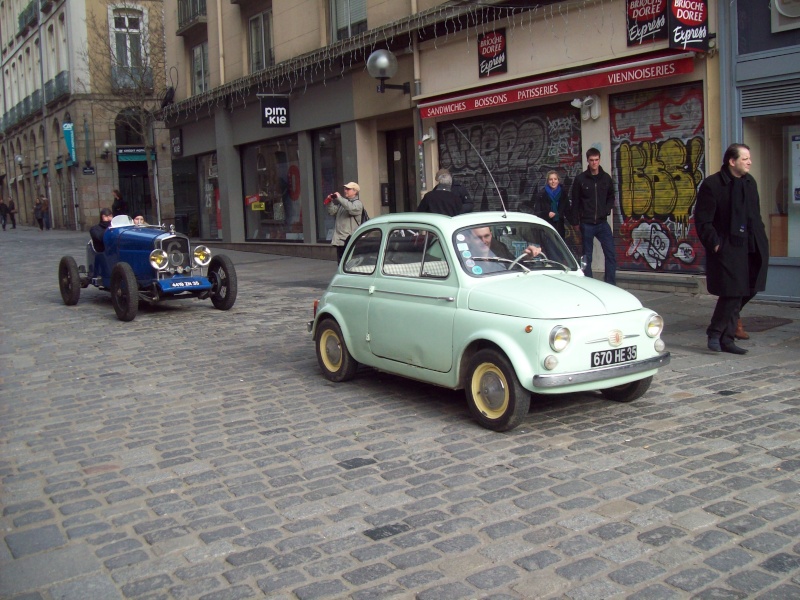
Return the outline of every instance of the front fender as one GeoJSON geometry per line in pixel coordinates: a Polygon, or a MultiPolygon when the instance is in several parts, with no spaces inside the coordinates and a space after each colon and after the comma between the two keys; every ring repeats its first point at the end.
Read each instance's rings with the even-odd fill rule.
{"type": "MultiPolygon", "coordinates": [[[[340,328],[346,345],[351,355],[359,362],[364,362],[364,344],[359,342],[354,336],[354,330],[348,325],[341,312],[334,306],[329,305],[319,311],[312,323],[310,332],[314,341],[316,342],[319,325],[324,319],[332,319],[336,321],[340,328]]],[[[366,321],[366,315],[364,315],[364,321],[366,321]]]]}

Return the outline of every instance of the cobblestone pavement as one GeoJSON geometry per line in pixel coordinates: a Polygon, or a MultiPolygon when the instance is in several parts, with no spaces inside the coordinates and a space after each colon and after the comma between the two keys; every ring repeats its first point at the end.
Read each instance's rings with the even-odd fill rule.
{"type": "Polygon", "coordinates": [[[471,422],[462,394],[364,370],[351,382],[334,386],[320,375],[305,326],[312,304],[333,273],[334,263],[230,251],[240,280],[239,300],[230,312],[215,311],[207,300],[144,308],[133,323],[118,322],[105,292],[84,289],[77,307],[63,306],[57,286],[57,260],[68,253],[83,263],[86,234],[21,228],[0,233],[0,497],[1,501],[0,597],[14,600],[200,598],[208,600],[255,598],[451,599],[598,598],[800,598],[800,380],[800,308],[755,302],[746,308],[750,354],[744,357],[706,352],[704,330],[715,298],[636,291],[645,304],[665,315],[673,363],[659,373],[648,395],[632,404],[616,404],[591,393],[535,401],[524,425],[506,435],[489,432],[471,422]]]}

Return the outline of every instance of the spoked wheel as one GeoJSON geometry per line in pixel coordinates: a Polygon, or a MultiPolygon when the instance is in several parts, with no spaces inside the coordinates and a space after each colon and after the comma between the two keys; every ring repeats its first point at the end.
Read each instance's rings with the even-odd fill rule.
{"type": "Polygon", "coordinates": [[[352,379],[357,370],[358,364],[349,353],[340,328],[337,322],[331,319],[326,319],[319,324],[316,336],[316,352],[318,363],[326,378],[334,382],[342,382],[352,379]]]}
{"type": "Polygon", "coordinates": [[[58,274],[60,291],[64,304],[68,306],[76,305],[79,301],[81,286],[79,270],[76,261],[70,256],[65,256],[60,260],[58,274]]]}
{"type": "Polygon", "coordinates": [[[212,284],[212,288],[210,293],[210,297],[214,307],[220,310],[229,310],[235,303],[238,291],[238,284],[236,272],[232,262],[226,255],[217,255],[212,258],[208,268],[208,277],[212,284]]]}
{"type": "Polygon", "coordinates": [[[653,376],[652,376],[623,385],[601,390],[601,394],[607,399],[619,402],[630,402],[639,398],[645,394],[649,388],[653,380],[653,376]]]}
{"type": "Polygon", "coordinates": [[[520,384],[512,366],[504,355],[494,349],[484,349],[476,353],[469,362],[465,390],[471,415],[483,426],[494,431],[508,431],[519,425],[529,412],[531,393],[520,384]]]}
{"type": "Polygon", "coordinates": [[[127,322],[134,320],[138,310],[138,284],[134,273],[130,265],[126,263],[120,262],[112,269],[110,287],[113,307],[119,320],[127,322]]]}

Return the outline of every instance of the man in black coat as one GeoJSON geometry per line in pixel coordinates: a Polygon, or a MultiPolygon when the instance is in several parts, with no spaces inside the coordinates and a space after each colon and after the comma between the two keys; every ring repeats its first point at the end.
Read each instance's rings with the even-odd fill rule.
{"type": "Polygon", "coordinates": [[[104,252],[104,235],[110,225],[111,221],[113,218],[112,211],[106,207],[100,210],[100,219],[98,223],[90,228],[90,236],[92,240],[94,249],[97,252],[104,252]]]}
{"type": "Polygon", "coordinates": [[[708,292],[719,297],[707,331],[709,349],[718,352],[722,351],[737,354],[744,354],[748,351],[735,344],[735,334],[741,309],[756,293],[765,290],[769,256],[768,241],[760,210],[760,200],[755,179],[750,175],[751,159],[749,147],[743,144],[733,144],[726,150],[720,171],[706,178],[699,188],[695,210],[695,221],[699,237],[706,251],[706,278],[708,292]]]}
{"type": "Polygon", "coordinates": [[[579,223],[583,245],[583,254],[586,258],[587,265],[583,273],[588,277],[593,277],[591,266],[593,253],[593,244],[595,236],[600,243],[604,254],[605,264],[604,281],[616,286],[616,259],[612,231],[607,219],[614,206],[614,192],[612,179],[600,166],[600,151],[594,147],[587,149],[586,156],[588,165],[587,170],[579,174],[574,180],[571,193],[571,211],[570,222],[579,223]]]}
{"type": "Polygon", "coordinates": [[[437,174],[437,184],[433,189],[425,195],[418,206],[417,211],[420,212],[435,213],[450,216],[454,216],[463,213],[463,203],[461,198],[452,189],[452,177],[447,170],[440,170],[437,174]]]}

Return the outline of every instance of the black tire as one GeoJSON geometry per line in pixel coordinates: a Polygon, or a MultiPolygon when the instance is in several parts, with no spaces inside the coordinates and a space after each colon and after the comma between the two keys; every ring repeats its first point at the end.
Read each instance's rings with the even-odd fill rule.
{"type": "Polygon", "coordinates": [[[210,297],[214,307],[220,310],[229,310],[235,303],[238,291],[238,282],[236,272],[232,262],[226,255],[217,255],[212,258],[208,268],[208,277],[212,284],[212,288],[210,293],[210,297]]]}
{"type": "Polygon", "coordinates": [[[120,262],[113,269],[111,274],[110,289],[112,300],[112,304],[118,319],[122,321],[127,322],[134,320],[137,314],[139,301],[137,280],[131,267],[128,263],[120,262]]]}
{"type": "Polygon", "coordinates": [[[60,260],[58,274],[60,291],[64,304],[68,306],[76,305],[79,301],[80,296],[81,284],[80,275],[76,261],[70,256],[65,256],[60,260]]]}
{"type": "Polygon", "coordinates": [[[470,412],[480,425],[495,431],[508,431],[519,425],[527,415],[530,405],[531,393],[521,385],[511,364],[503,354],[493,349],[484,349],[477,352],[468,363],[465,391],[470,412]]]}
{"type": "Polygon", "coordinates": [[[353,378],[358,368],[358,363],[351,355],[348,350],[338,323],[332,319],[324,319],[317,327],[316,338],[315,342],[317,361],[325,377],[332,382],[343,382],[353,378]]]}
{"type": "Polygon", "coordinates": [[[619,402],[631,402],[639,398],[645,394],[649,388],[653,380],[653,376],[652,376],[623,385],[601,390],[602,395],[607,399],[619,402]]]}

